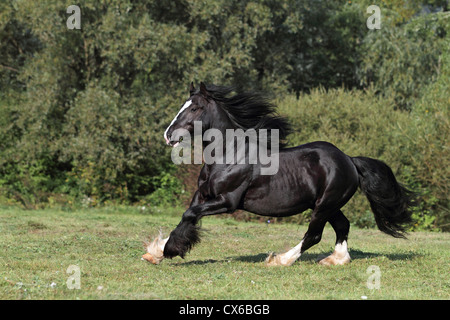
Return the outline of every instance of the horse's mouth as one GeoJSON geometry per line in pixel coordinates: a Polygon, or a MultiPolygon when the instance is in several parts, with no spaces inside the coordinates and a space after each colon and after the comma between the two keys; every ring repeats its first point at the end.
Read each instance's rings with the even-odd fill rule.
{"type": "Polygon", "coordinates": [[[178,140],[178,141],[173,140],[171,141],[168,140],[166,141],[168,145],[172,146],[174,148],[178,146],[183,140],[183,138],[181,135],[178,140]]]}

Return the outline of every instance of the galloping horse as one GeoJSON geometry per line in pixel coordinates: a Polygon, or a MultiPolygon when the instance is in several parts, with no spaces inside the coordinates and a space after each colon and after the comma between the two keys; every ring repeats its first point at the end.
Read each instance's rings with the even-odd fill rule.
{"type": "MultiPolygon", "coordinates": [[[[406,226],[411,220],[410,208],[413,204],[413,193],[399,184],[390,168],[381,161],[365,157],[350,157],[330,143],[318,141],[290,148],[280,142],[279,151],[271,151],[278,156],[278,169],[275,174],[267,175],[261,174],[262,163],[205,163],[198,178],[198,189],[195,193],[189,208],[183,213],[180,223],[170,234],[168,238],[163,239],[161,235],[147,246],[147,253],[142,257],[156,265],[164,258],[183,257],[200,240],[198,222],[204,216],[235,212],[238,208],[263,216],[285,217],[298,214],[307,209],[312,209],[311,219],[306,233],[300,243],[285,253],[279,254],[270,254],[266,260],[266,265],[292,265],[306,250],[320,241],[325,224],[329,222],[337,234],[334,253],[318,262],[325,265],[342,265],[350,262],[347,241],[350,225],[341,209],[360,187],[369,200],[378,228],[383,232],[394,237],[404,237],[406,226]]],[[[259,93],[238,93],[232,96],[233,88],[201,84],[197,91],[191,82],[190,89],[190,96],[163,134],[167,144],[173,146],[178,145],[183,139],[179,132],[194,134],[194,122],[201,121],[202,134],[209,129],[216,129],[225,136],[227,129],[277,130],[279,138],[282,142],[290,132],[290,127],[286,119],[276,115],[276,108],[259,93]]],[[[227,148],[236,148],[234,144],[224,144],[223,154],[228,152],[227,148]]],[[[207,147],[209,141],[203,141],[203,148],[207,147]]],[[[273,144],[267,143],[268,149],[273,144]]]]}

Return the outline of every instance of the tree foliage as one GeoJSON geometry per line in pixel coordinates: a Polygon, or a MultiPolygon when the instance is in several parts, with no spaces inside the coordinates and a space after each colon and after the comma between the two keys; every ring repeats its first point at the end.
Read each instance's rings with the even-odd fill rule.
{"type": "MultiPolygon", "coordinates": [[[[177,169],[171,162],[162,138],[163,131],[187,95],[187,84],[194,81],[233,85],[250,90],[263,90],[274,95],[304,98],[318,87],[325,88],[321,95],[328,96],[327,90],[342,87],[353,91],[345,99],[367,101],[358,90],[373,86],[376,97],[383,96],[393,109],[404,109],[421,118],[428,98],[436,101],[435,116],[444,103],[442,96],[448,74],[443,72],[449,37],[448,12],[420,16],[425,8],[446,8],[448,2],[439,0],[411,1],[378,0],[374,2],[382,8],[382,30],[368,30],[366,8],[373,1],[275,0],[252,1],[222,0],[203,1],[191,0],[127,0],[77,1],[81,11],[81,29],[67,29],[66,22],[70,15],[65,9],[74,3],[68,0],[19,1],[5,0],[0,5],[0,201],[18,201],[30,208],[50,201],[73,202],[90,199],[87,203],[94,204],[112,200],[121,202],[150,201],[180,197],[180,180],[171,178],[177,169]]],[[[409,172],[411,182],[425,187],[434,179],[430,171],[409,172]]],[[[426,118],[441,130],[449,124],[439,117],[426,118]]],[[[308,131],[323,115],[317,115],[301,125],[308,131]]],[[[364,108],[364,104],[355,103],[354,108],[364,108]]],[[[350,129],[342,126],[341,132],[350,129]]]]}
{"type": "Polygon", "coordinates": [[[365,52],[360,69],[361,79],[365,84],[374,83],[377,89],[385,96],[394,96],[397,107],[410,110],[414,102],[422,93],[420,89],[435,80],[441,72],[443,54],[448,51],[448,40],[450,29],[450,20],[448,14],[435,14],[414,20],[404,26],[395,28],[383,28],[378,32],[369,34],[364,40],[365,52]]]}

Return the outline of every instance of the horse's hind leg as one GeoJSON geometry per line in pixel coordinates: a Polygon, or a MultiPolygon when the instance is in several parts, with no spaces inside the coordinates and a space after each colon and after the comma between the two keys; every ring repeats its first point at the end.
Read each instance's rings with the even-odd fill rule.
{"type": "Polygon", "coordinates": [[[347,249],[347,240],[350,227],[350,224],[348,220],[343,214],[341,210],[339,210],[330,217],[329,221],[336,233],[336,240],[335,249],[333,253],[329,256],[319,261],[319,264],[326,265],[342,265],[346,264],[350,262],[350,256],[347,249]]]}
{"type": "Polygon", "coordinates": [[[301,255],[305,251],[314,245],[320,242],[325,224],[326,224],[328,216],[326,212],[318,210],[313,212],[309,226],[307,231],[301,242],[296,246],[288,251],[284,253],[275,255],[276,254],[270,254],[266,260],[266,265],[269,266],[277,266],[275,265],[289,266],[293,264],[301,255]]]}

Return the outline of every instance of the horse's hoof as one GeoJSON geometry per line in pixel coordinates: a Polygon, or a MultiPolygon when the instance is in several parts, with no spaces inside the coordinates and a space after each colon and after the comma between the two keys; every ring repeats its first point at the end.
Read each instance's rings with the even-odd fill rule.
{"type": "Polygon", "coordinates": [[[275,258],[276,256],[272,251],[266,259],[265,262],[266,267],[267,266],[273,266],[278,265],[276,260],[275,258]]]}
{"type": "Polygon", "coordinates": [[[334,253],[327,257],[318,261],[319,264],[328,266],[333,265],[344,265],[350,263],[351,259],[349,254],[341,255],[334,252],[334,253]]]}
{"type": "Polygon", "coordinates": [[[145,245],[147,254],[146,252],[142,257],[142,259],[144,259],[156,265],[160,263],[164,258],[164,248],[169,238],[163,239],[162,237],[162,233],[160,232],[159,236],[151,242],[146,242],[145,245]]]}
{"type": "Polygon", "coordinates": [[[266,258],[265,263],[266,266],[291,266],[295,261],[295,259],[287,259],[281,254],[278,255],[273,253],[270,253],[268,257],[266,258]]]}
{"type": "Polygon", "coordinates": [[[160,263],[161,260],[158,260],[153,257],[150,253],[147,253],[143,255],[142,258],[150,262],[151,263],[156,265],[160,263]]]}

